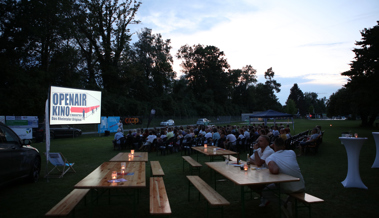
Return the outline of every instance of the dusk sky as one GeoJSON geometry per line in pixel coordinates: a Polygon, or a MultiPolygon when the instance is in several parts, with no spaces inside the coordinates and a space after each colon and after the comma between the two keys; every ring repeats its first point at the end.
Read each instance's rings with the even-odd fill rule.
{"type": "Polygon", "coordinates": [[[303,92],[317,92],[319,97],[328,97],[347,82],[347,78],[340,76],[342,72],[349,70],[349,64],[354,58],[355,41],[361,40],[360,30],[374,27],[379,19],[379,0],[320,0],[316,1],[300,0],[193,0],[189,1],[177,0],[142,0],[142,4],[137,14],[137,19],[142,22],[137,25],[133,25],[131,29],[135,33],[146,27],[152,29],[153,33],[160,33],[164,39],[171,39],[172,53],[174,60],[174,69],[178,76],[182,75],[180,64],[181,60],[176,59],[175,55],[180,47],[187,44],[191,46],[198,44],[215,46],[224,52],[231,69],[240,69],[246,65],[250,65],[257,70],[258,82],[264,82],[264,72],[271,67],[275,73],[274,79],[281,84],[281,92],[276,94],[283,106],[290,92],[290,88],[296,83],[303,92]]]}

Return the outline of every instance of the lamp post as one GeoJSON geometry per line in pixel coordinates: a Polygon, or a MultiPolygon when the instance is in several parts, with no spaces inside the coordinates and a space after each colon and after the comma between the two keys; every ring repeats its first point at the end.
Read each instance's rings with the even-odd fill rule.
{"type": "Polygon", "coordinates": [[[147,128],[148,129],[150,124],[152,120],[154,115],[155,115],[155,109],[152,109],[149,117],[147,128]]]}

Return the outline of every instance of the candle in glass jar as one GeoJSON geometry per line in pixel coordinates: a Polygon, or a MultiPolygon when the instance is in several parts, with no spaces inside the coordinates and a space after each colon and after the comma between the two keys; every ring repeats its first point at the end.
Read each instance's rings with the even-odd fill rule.
{"type": "Polygon", "coordinates": [[[115,179],[117,179],[117,171],[113,171],[112,173],[112,177],[113,181],[115,179]]]}
{"type": "Polygon", "coordinates": [[[204,148],[207,148],[207,144],[204,144],[204,148]]]}
{"type": "Polygon", "coordinates": [[[131,155],[134,155],[134,150],[131,150],[131,155]]]}
{"type": "Polygon", "coordinates": [[[358,133],[355,133],[354,136],[356,138],[358,138],[358,133]]]}
{"type": "Polygon", "coordinates": [[[244,164],[244,170],[247,171],[248,169],[248,165],[246,164],[244,164]]]}
{"type": "Polygon", "coordinates": [[[125,170],[126,166],[126,162],[121,162],[121,169],[124,170],[125,170]]]}

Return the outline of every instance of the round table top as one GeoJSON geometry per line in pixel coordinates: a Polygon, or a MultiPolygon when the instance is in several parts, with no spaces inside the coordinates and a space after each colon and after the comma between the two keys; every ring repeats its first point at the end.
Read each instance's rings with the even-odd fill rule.
{"type": "Polygon", "coordinates": [[[339,139],[343,139],[354,140],[366,140],[369,138],[365,137],[356,137],[358,138],[352,137],[339,137],[339,139]]]}

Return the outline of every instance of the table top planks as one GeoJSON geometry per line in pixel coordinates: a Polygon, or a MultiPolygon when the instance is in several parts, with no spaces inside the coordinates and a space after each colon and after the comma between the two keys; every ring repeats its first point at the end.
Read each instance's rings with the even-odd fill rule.
{"type": "Polygon", "coordinates": [[[198,146],[196,147],[192,147],[192,149],[204,154],[208,156],[214,156],[231,155],[235,155],[239,153],[229,150],[214,146],[207,146],[207,148],[206,148],[202,146],[198,146]],[[216,153],[213,152],[214,148],[216,148],[216,153]]]}
{"type": "Polygon", "coordinates": [[[88,189],[95,188],[141,188],[146,187],[145,162],[126,162],[126,168],[124,172],[134,174],[132,175],[118,175],[117,179],[125,178],[128,181],[122,182],[107,182],[111,179],[111,175],[114,170],[120,173],[121,167],[121,162],[105,162],[102,164],[74,186],[76,188],[90,188],[88,189]]]}
{"type": "Polygon", "coordinates": [[[219,173],[233,182],[238,185],[251,185],[264,184],[277,183],[288,182],[299,181],[300,179],[289,175],[283,174],[271,174],[268,169],[263,169],[253,170],[250,168],[246,171],[242,170],[238,167],[228,164],[224,162],[206,162],[205,164],[212,169],[219,173]]]}
{"type": "Polygon", "coordinates": [[[148,160],[148,152],[135,152],[134,155],[131,156],[131,158],[129,158],[129,152],[120,152],[110,160],[111,162],[114,161],[131,162],[139,162],[139,161],[143,162],[147,162],[148,160]]]}

